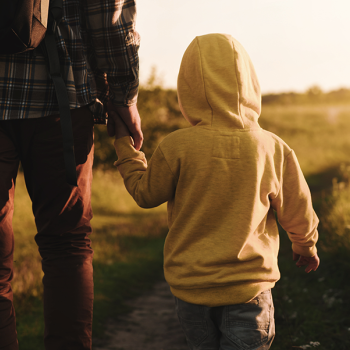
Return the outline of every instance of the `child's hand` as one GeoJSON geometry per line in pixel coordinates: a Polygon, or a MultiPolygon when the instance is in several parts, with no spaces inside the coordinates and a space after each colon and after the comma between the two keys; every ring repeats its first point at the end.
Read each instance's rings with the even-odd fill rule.
{"type": "Polygon", "coordinates": [[[297,254],[294,251],[293,254],[293,261],[297,261],[296,266],[300,267],[306,265],[307,265],[307,268],[304,270],[308,273],[313,270],[314,272],[317,269],[320,263],[320,260],[317,254],[317,253],[312,257],[307,257],[297,254]]]}
{"type": "Polygon", "coordinates": [[[126,125],[123,121],[118,115],[118,114],[112,111],[111,110],[108,114],[107,130],[110,137],[111,136],[115,136],[116,140],[117,139],[127,136],[130,136],[130,133],[126,125]]]}
{"type": "Polygon", "coordinates": [[[143,142],[143,134],[141,128],[141,121],[139,113],[136,104],[131,106],[118,106],[114,105],[110,100],[107,106],[109,118],[108,117],[107,130],[110,137],[115,135],[117,139],[126,136],[131,136],[134,142],[134,146],[136,150],[140,150],[143,142]]]}

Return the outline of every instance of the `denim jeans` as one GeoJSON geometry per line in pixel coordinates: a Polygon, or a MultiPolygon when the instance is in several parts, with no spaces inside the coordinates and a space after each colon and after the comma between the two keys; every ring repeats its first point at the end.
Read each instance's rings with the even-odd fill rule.
{"type": "Polygon", "coordinates": [[[215,307],[210,307],[199,305],[191,304],[175,298],[176,311],[180,322],[186,336],[189,347],[192,350],[266,350],[270,348],[275,335],[274,312],[271,290],[267,290],[260,294],[248,303],[215,307]]]}

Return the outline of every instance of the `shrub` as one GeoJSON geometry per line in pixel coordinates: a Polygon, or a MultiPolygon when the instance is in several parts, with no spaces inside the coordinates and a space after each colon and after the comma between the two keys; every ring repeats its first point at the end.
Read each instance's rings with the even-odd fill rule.
{"type": "Polygon", "coordinates": [[[323,235],[321,242],[323,250],[332,254],[336,254],[338,257],[343,256],[343,253],[348,255],[350,251],[350,165],[342,164],[340,168],[340,174],[339,178],[333,178],[332,190],[331,194],[324,198],[322,205],[320,218],[323,235]]]}

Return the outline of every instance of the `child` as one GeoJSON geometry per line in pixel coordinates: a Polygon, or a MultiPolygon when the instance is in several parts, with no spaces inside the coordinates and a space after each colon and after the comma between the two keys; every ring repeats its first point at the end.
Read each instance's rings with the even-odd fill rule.
{"type": "Polygon", "coordinates": [[[118,157],[117,165],[127,189],[140,207],[151,208],[168,201],[168,219],[169,229],[164,248],[164,267],[165,277],[175,297],[177,313],[191,349],[269,349],[274,337],[274,309],[270,290],[280,277],[277,261],[279,246],[279,235],[274,213],[276,211],[280,223],[287,232],[292,243],[293,259],[298,261],[296,266],[307,265],[306,272],[317,269],[319,262],[316,248],[318,219],[313,209],[309,190],[293,150],[277,136],[260,128],[258,120],[261,110],[261,94],[255,71],[249,57],[243,47],[229,35],[219,34],[210,34],[194,38],[183,57],[178,78],[178,100],[183,115],[193,126],[173,132],[160,143],[148,165],[143,153],[135,150],[126,127],[116,114],[110,114],[109,128],[111,136],[116,135],[115,147],[118,157]]]}

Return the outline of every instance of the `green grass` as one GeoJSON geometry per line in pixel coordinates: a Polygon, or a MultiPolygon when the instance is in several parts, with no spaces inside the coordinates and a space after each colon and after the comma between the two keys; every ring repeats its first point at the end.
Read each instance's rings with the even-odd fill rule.
{"type": "Polygon", "coordinates": [[[127,309],[123,302],[127,298],[134,296],[152,286],[155,280],[160,278],[162,274],[163,250],[164,239],[167,232],[167,219],[165,205],[151,210],[144,210],[138,207],[123,186],[121,178],[117,172],[109,172],[95,171],[94,178],[93,205],[95,216],[92,222],[94,229],[93,245],[94,251],[94,272],[95,292],[93,337],[103,337],[104,327],[107,319],[116,317],[127,309]]]}
{"type": "Polygon", "coordinates": [[[293,148],[299,160],[302,170],[307,177],[313,175],[317,177],[317,174],[323,173],[332,168],[336,168],[343,162],[349,162],[350,138],[350,105],[337,105],[333,106],[327,105],[304,105],[302,106],[263,106],[262,110],[262,114],[259,120],[260,125],[265,129],[275,133],[285,141],[289,146],[293,148]]]}
{"type": "Polygon", "coordinates": [[[316,272],[305,273],[305,268],[297,268],[292,259],[291,245],[285,233],[281,231],[281,247],[279,255],[279,263],[282,279],[276,283],[273,293],[275,308],[276,334],[271,350],[291,350],[298,346],[310,344],[310,341],[320,343],[317,350],[346,350],[350,349],[350,303],[348,296],[350,292],[350,285],[348,279],[350,271],[350,266],[335,263],[333,256],[328,255],[322,251],[318,251],[321,261],[319,268],[316,272]]]}

